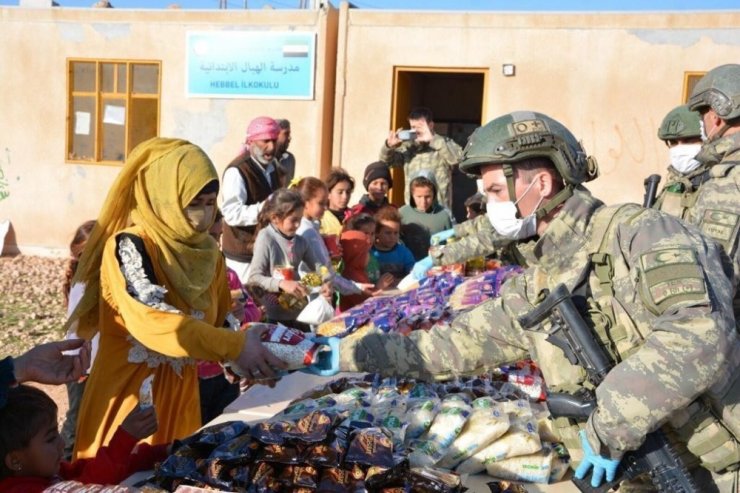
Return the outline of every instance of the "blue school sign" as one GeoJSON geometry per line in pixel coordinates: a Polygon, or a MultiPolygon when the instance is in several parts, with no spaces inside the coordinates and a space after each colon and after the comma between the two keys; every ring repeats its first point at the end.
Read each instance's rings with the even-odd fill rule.
{"type": "Polygon", "coordinates": [[[186,88],[188,97],[278,99],[314,99],[315,54],[316,34],[311,32],[228,31],[192,32],[187,34],[186,88]]]}

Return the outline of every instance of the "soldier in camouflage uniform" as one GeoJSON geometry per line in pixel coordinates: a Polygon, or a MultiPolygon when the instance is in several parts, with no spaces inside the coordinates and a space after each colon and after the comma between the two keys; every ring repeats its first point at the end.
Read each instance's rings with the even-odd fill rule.
{"type": "Polygon", "coordinates": [[[421,169],[428,170],[433,173],[438,187],[438,202],[452,211],[452,188],[451,184],[452,168],[458,164],[462,156],[462,150],[459,145],[449,138],[434,133],[434,124],[431,111],[427,108],[415,108],[409,114],[408,118],[411,129],[416,132],[415,140],[401,141],[396,132],[391,131],[380,151],[380,160],[392,166],[403,166],[405,177],[405,203],[409,205],[409,187],[411,177],[416,176],[421,169]]]}
{"type": "MultiPolygon", "coordinates": [[[[705,141],[696,159],[701,165],[678,182],[682,188],[671,196],[673,206],[669,207],[669,197],[665,198],[660,205],[661,209],[674,214],[700,229],[703,234],[719,243],[732,261],[735,274],[740,279],[740,251],[738,247],[740,232],[740,64],[726,64],[713,69],[696,83],[689,101],[690,109],[700,112],[705,141]]],[[[740,289],[734,298],[734,310],[740,316],[740,289]]]]}
{"type": "Polygon", "coordinates": [[[517,317],[531,310],[542,299],[544,292],[562,282],[574,293],[590,326],[616,365],[596,390],[597,408],[585,424],[562,418],[554,420],[555,429],[575,460],[582,459],[585,440],[602,459],[616,464],[626,451],[637,449],[646,435],[669,421],[705,470],[711,470],[721,491],[737,491],[737,469],[740,456],[737,439],[740,434],[740,378],[740,347],[731,306],[734,287],[731,269],[718,246],[674,217],[632,204],[607,207],[581,185],[596,176],[596,165],[566,128],[553,119],[535,112],[516,112],[500,117],[475,131],[468,144],[461,167],[465,172],[482,174],[487,195],[503,209],[518,211],[517,227],[493,225],[500,234],[516,241],[529,266],[522,276],[506,282],[500,298],[490,300],[456,317],[448,328],[412,332],[408,337],[374,331],[364,336],[333,341],[340,371],[365,371],[430,380],[477,374],[501,365],[531,357],[539,363],[550,391],[575,392],[588,384],[584,370],[571,364],[559,349],[545,340],[550,322],[528,332],[518,325],[517,317]]]}

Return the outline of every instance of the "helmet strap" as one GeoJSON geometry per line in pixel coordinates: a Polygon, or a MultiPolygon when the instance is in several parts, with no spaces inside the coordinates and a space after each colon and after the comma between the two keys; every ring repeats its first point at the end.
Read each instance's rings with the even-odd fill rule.
{"type": "Polygon", "coordinates": [[[506,178],[509,197],[510,202],[516,202],[515,182],[514,177],[514,168],[509,164],[503,164],[503,171],[506,178]]]}
{"type": "Polygon", "coordinates": [[[539,220],[551,213],[556,207],[563,203],[569,198],[573,195],[573,191],[574,187],[570,184],[566,184],[566,186],[555,195],[548,203],[541,207],[536,210],[535,215],[537,220],[539,220]]]}

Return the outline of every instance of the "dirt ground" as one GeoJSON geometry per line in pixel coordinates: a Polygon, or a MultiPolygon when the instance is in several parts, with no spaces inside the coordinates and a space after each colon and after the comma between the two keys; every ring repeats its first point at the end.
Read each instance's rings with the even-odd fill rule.
{"type": "MultiPolygon", "coordinates": [[[[66,259],[21,256],[12,257],[0,256],[0,344],[3,348],[2,357],[21,354],[34,345],[64,338],[62,327],[66,313],[62,288],[67,263],[66,259]]],[[[59,419],[61,424],[67,409],[66,386],[36,385],[50,395],[59,407],[59,419]]]]}

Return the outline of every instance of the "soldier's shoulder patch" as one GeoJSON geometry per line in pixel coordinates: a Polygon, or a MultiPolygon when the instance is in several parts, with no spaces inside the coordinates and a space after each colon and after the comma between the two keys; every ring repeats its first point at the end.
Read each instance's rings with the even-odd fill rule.
{"type": "Polygon", "coordinates": [[[738,225],[740,222],[740,216],[736,213],[724,210],[714,209],[707,209],[704,212],[699,226],[703,234],[720,243],[725,249],[729,249],[733,245],[738,234],[738,225]]]}
{"type": "Polygon", "coordinates": [[[699,265],[696,252],[690,248],[667,248],[644,253],[640,258],[640,268],[641,272],[639,289],[641,297],[651,311],[657,314],[661,314],[669,307],[677,303],[688,302],[709,302],[702,269],[699,265]]]}

